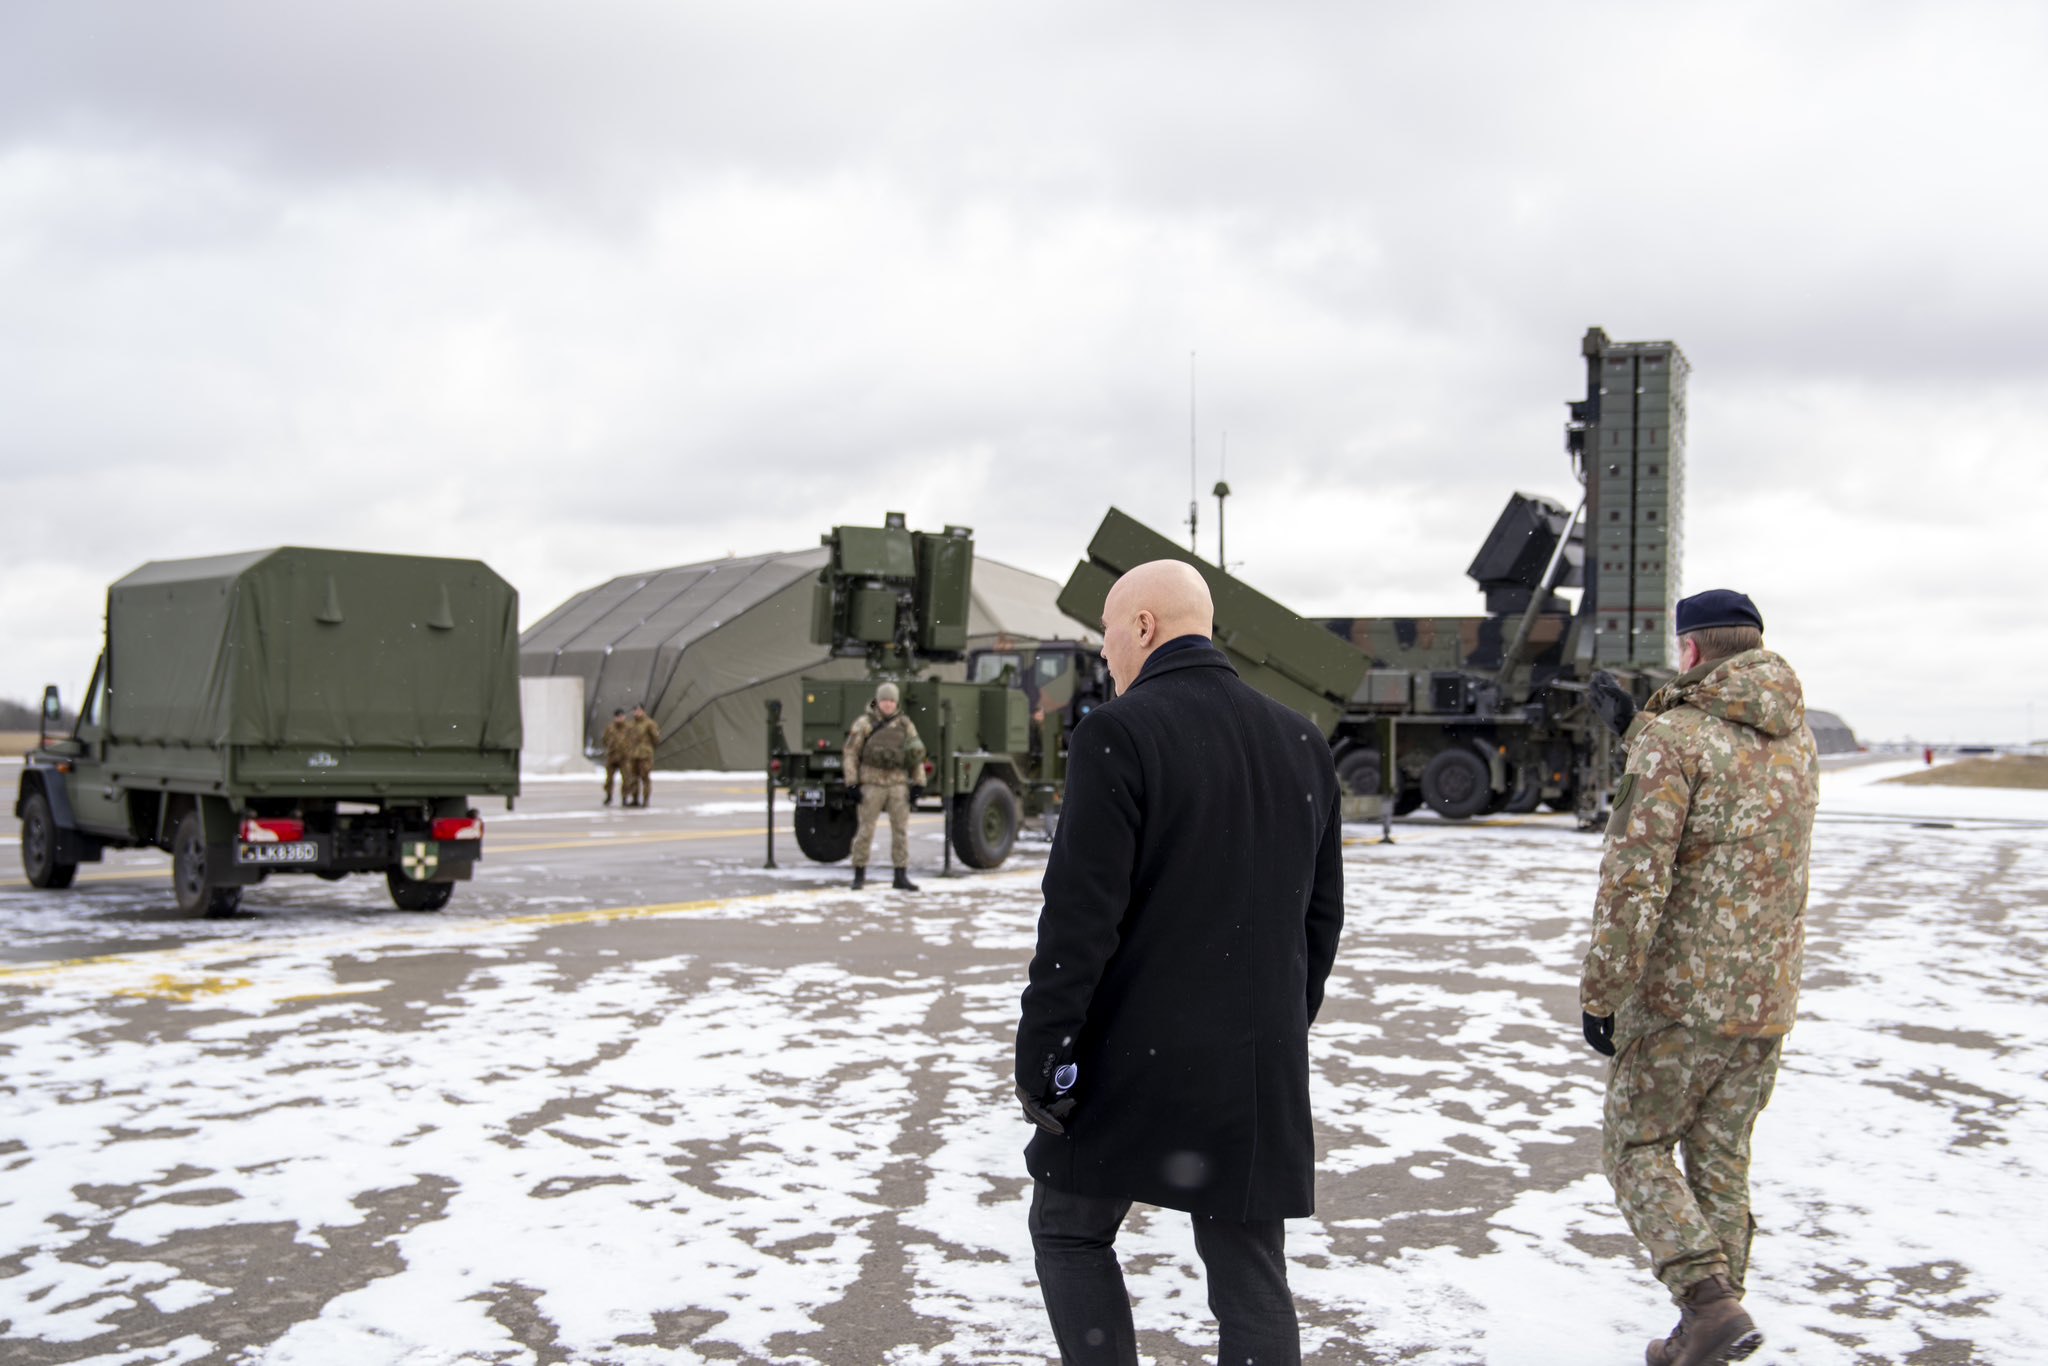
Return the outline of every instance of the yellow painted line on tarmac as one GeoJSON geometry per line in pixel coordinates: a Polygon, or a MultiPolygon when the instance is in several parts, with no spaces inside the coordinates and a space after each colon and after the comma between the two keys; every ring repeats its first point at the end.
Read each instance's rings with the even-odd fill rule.
{"type": "MultiPolygon", "coordinates": [[[[231,961],[236,963],[279,956],[316,946],[332,956],[367,947],[405,947],[419,940],[418,928],[479,935],[503,927],[549,927],[682,916],[796,895],[815,895],[843,891],[837,885],[823,888],[796,888],[727,898],[474,919],[419,926],[410,924],[328,939],[313,934],[252,941],[217,940],[139,952],[96,955],[0,969],[0,983],[45,981],[91,969],[231,961]]],[[[251,985],[243,979],[201,978],[189,981],[161,973],[142,986],[114,990],[114,994],[188,1000],[183,991],[206,995],[206,982],[232,980],[231,990],[251,985]]]]}
{"type": "Polygon", "coordinates": [[[191,979],[180,979],[167,974],[158,974],[144,985],[117,989],[112,993],[118,996],[168,1000],[187,1004],[203,996],[217,996],[252,986],[250,979],[209,976],[191,979]]]}

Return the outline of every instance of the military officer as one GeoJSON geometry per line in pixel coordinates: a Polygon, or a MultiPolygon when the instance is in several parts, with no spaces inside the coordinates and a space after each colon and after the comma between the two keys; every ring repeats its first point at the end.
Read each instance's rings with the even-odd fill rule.
{"type": "Polygon", "coordinates": [[[864,887],[876,825],[885,807],[889,817],[895,890],[918,891],[908,876],[908,823],[913,790],[921,794],[926,750],[911,720],[899,711],[900,693],[896,683],[880,683],[874,698],[850,728],[843,753],[845,779],[858,792],[859,822],[851,853],[855,888],[864,887]]]}
{"type": "MultiPolygon", "coordinates": [[[[626,766],[629,747],[629,725],[625,709],[619,708],[614,710],[611,720],[601,734],[601,744],[605,768],[603,804],[608,806],[612,803],[614,779],[619,777],[626,766]]],[[[630,798],[630,794],[621,782],[622,796],[630,798]]]]}
{"type": "Polygon", "coordinates": [[[623,805],[646,807],[651,797],[651,771],[660,735],[659,725],[646,713],[644,706],[636,706],[628,725],[628,755],[626,785],[627,797],[623,805]]]}
{"type": "Polygon", "coordinates": [[[1608,825],[1590,947],[1580,983],[1585,1036],[1594,1049],[1613,1058],[1604,1107],[1603,1162],[1621,1210],[1680,1309],[1679,1325],[1645,1352],[1649,1366],[1697,1366],[1746,1358],[1763,1340],[1742,1303],[1755,1224],[1749,1205],[1748,1175],[1752,1126],[1773,1091],[1783,1038],[1793,1023],[1801,971],[1809,853],[1817,790],[1818,754],[1805,717],[1801,684],[1787,661],[1762,647],[1762,617],[1747,595],[1713,589],[1680,601],[1675,612],[1681,674],[1651,697],[1629,727],[1626,769],[1608,825]]]}

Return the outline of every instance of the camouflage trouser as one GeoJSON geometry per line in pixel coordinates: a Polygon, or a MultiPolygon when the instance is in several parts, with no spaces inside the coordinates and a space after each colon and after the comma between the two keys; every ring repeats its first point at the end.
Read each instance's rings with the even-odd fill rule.
{"type": "MultiPolygon", "coordinates": [[[[605,765],[604,788],[604,797],[607,804],[612,799],[615,779],[620,775],[624,766],[622,761],[616,760],[607,760],[605,765]]],[[[623,781],[621,787],[623,793],[624,786],[623,781]]]]}
{"type": "Polygon", "coordinates": [[[852,846],[851,859],[853,867],[863,868],[868,865],[876,827],[885,807],[889,816],[892,865],[897,868],[908,867],[908,827],[910,807],[907,783],[868,783],[863,786],[859,810],[859,822],[852,846]]]}
{"type": "Polygon", "coordinates": [[[627,758],[624,768],[624,791],[626,800],[641,806],[647,805],[651,792],[651,758],[634,755],[627,758]]]}
{"type": "Polygon", "coordinates": [[[1613,1063],[1604,1108],[1603,1166],[1627,1223],[1652,1256],[1657,1277],[1677,1297],[1698,1280],[1720,1273],[1742,1290],[1755,1224],[1750,1212],[1748,1183],[1751,1135],[1756,1118],[1771,1097],[1779,1061],[1782,1038],[1731,1037],[1673,1022],[1627,1042],[1613,1063]],[[1683,1174],[1673,1156],[1674,1144],[1684,1153],[1683,1174]]]}

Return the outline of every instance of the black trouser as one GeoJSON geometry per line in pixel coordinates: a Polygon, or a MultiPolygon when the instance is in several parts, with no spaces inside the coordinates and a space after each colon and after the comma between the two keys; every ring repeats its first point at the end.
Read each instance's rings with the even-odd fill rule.
{"type": "MultiPolygon", "coordinates": [[[[1138,1360],[1128,1296],[1114,1249],[1115,1237],[1132,1201],[1070,1194],[1036,1182],[1028,1221],[1042,1291],[1064,1366],[1136,1366],[1138,1360]]],[[[1197,1249],[1206,1271],[1210,1307],[1221,1332],[1219,1361],[1267,1366],[1300,1366],[1299,1328],[1285,1273],[1283,1220],[1238,1221],[1191,1214],[1197,1249]]]]}

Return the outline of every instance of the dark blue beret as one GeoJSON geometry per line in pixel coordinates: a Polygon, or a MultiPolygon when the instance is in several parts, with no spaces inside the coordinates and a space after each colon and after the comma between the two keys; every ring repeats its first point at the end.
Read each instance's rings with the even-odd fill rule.
{"type": "Polygon", "coordinates": [[[1676,606],[1674,614],[1675,632],[1680,635],[1717,627],[1746,626],[1762,631],[1763,622],[1759,611],[1747,595],[1729,589],[1712,589],[1681,599],[1676,606]]]}

